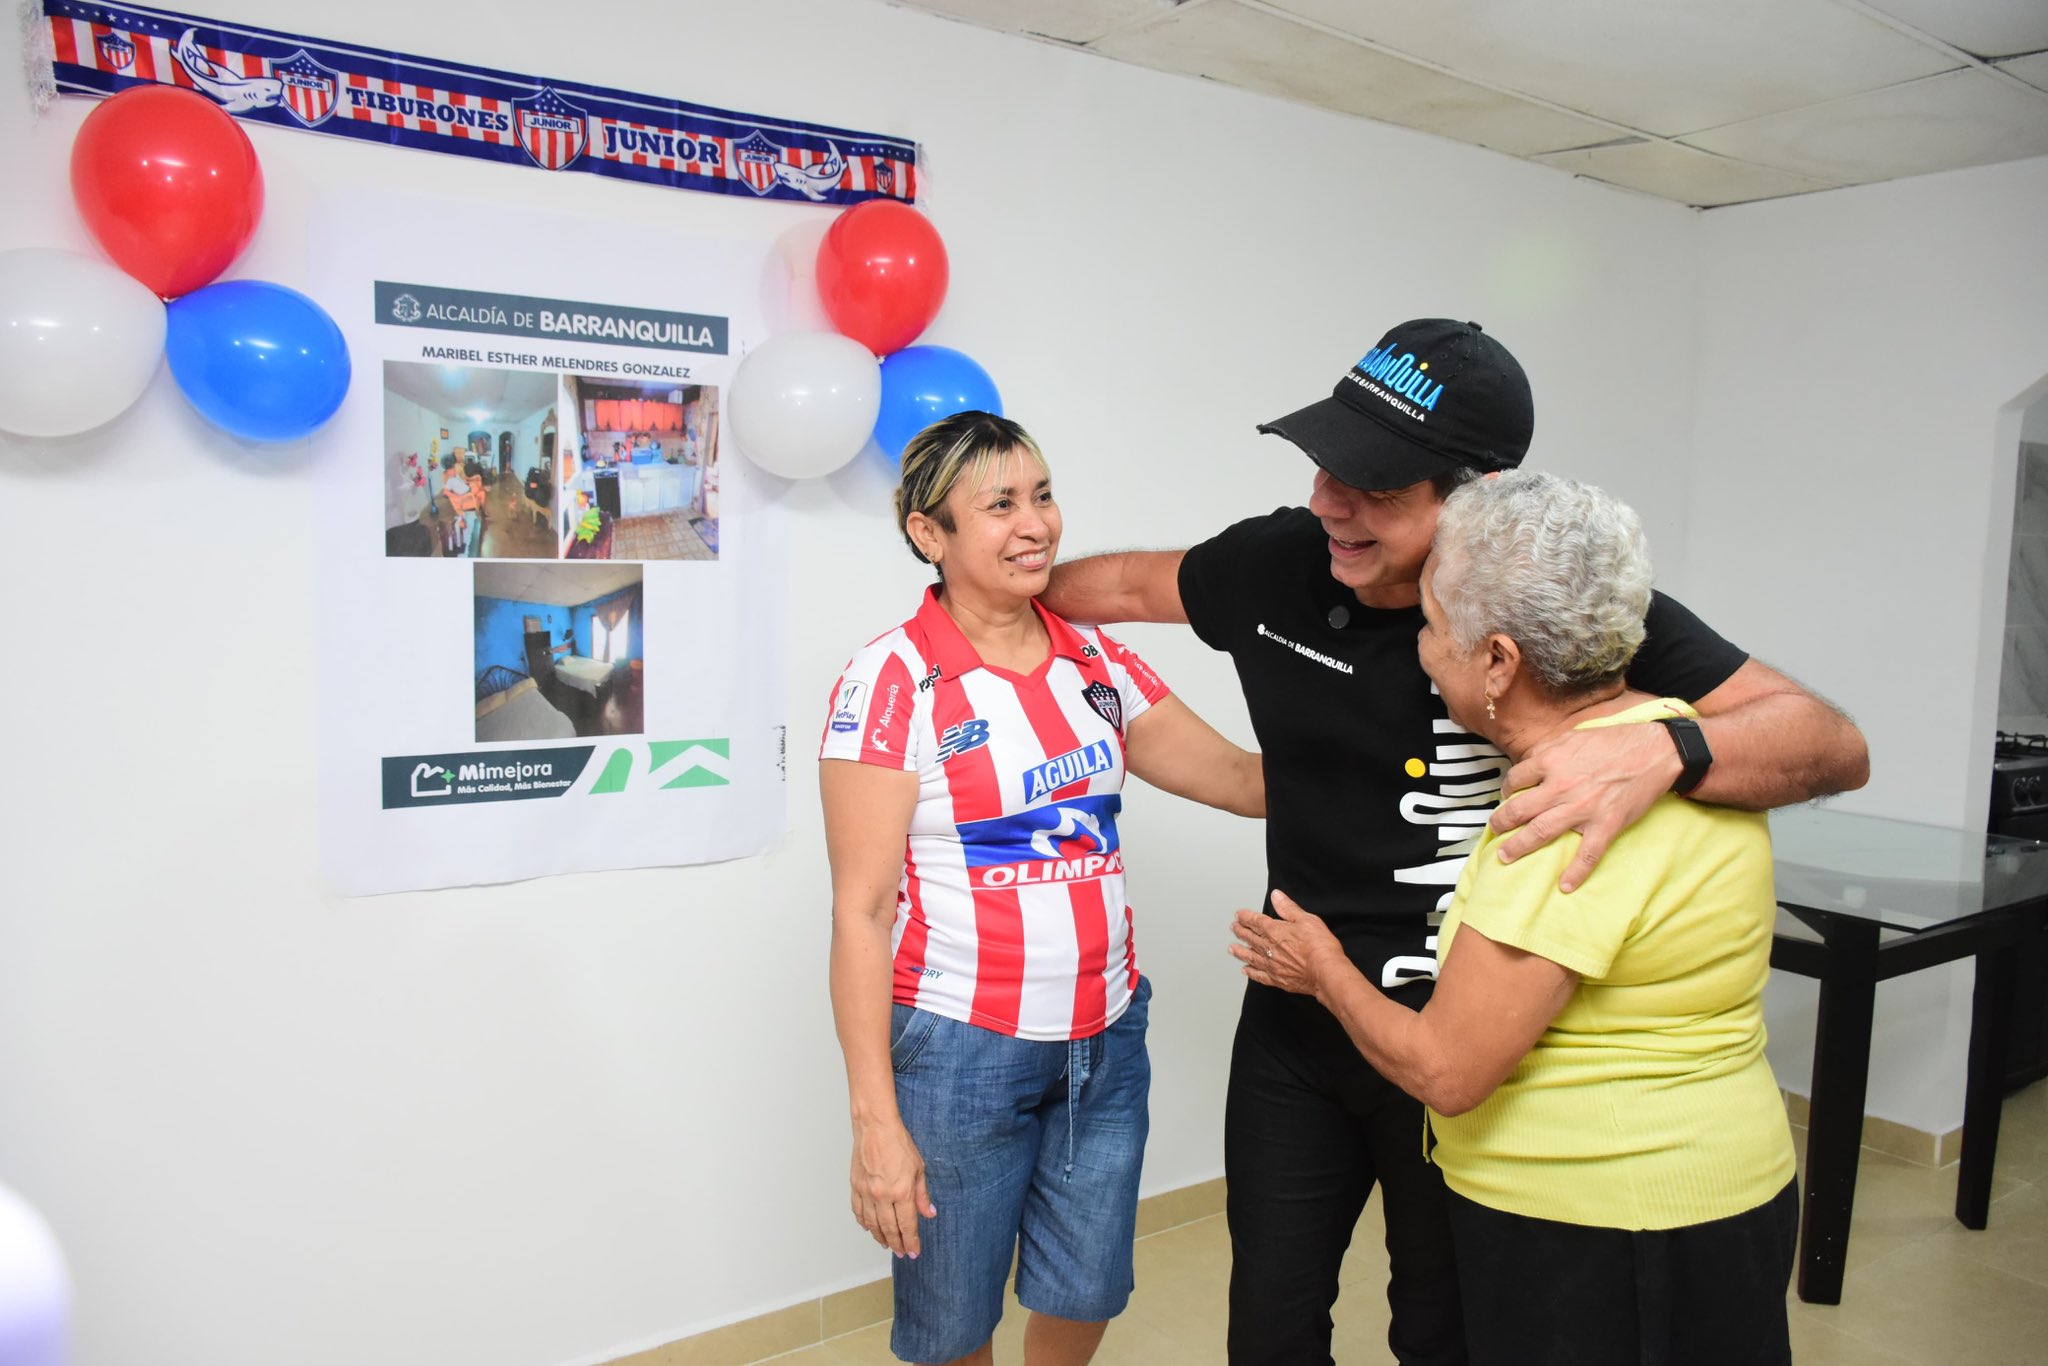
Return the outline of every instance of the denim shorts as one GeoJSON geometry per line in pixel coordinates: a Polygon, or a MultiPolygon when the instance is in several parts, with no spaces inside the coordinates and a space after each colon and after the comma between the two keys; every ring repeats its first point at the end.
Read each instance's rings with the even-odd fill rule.
{"type": "Polygon", "coordinates": [[[1018,1302],[1030,1310],[1079,1322],[1105,1321],[1123,1311],[1133,1287],[1132,1259],[1140,1168],[1148,1129],[1149,1062],[1145,1045],[1150,984],[1142,978],[1126,1011],[1106,1030],[1085,1040],[1028,1041],[900,1005],[893,1007],[892,1054],[899,1110],[925,1162],[928,1193],[938,1215],[919,1219],[921,1257],[895,1259],[892,1351],[906,1362],[948,1362],[988,1341],[1002,1315],[1004,1285],[1015,1254],[1018,1302]]]}

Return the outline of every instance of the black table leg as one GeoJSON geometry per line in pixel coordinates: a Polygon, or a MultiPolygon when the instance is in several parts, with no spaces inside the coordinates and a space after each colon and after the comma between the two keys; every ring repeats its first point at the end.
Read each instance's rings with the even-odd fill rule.
{"type": "Polygon", "coordinates": [[[1829,946],[1820,981],[1807,1147],[1802,1234],[1797,1282],[1799,1297],[1808,1303],[1840,1304],[1857,1171],[1867,1084],[1877,968],[1878,927],[1874,922],[1832,918],[1820,928],[1829,946]]]}
{"type": "Polygon", "coordinates": [[[1963,1136],[1955,1211],[1956,1218],[1968,1228],[1981,1230],[1987,1226],[1991,1184],[2002,1112],[2006,1055],[2011,1026],[2016,959],[2014,946],[2006,942],[1977,955],[1969,1050],[1963,1136]]]}

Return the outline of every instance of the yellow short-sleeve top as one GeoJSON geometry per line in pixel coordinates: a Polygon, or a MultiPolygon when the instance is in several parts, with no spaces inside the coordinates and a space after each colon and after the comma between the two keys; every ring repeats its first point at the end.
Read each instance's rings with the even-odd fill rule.
{"type": "MultiPolygon", "coordinates": [[[[1435,1160],[1452,1189],[1479,1204],[1527,1216],[1591,1226],[1644,1230],[1680,1227],[1741,1213],[1773,1198],[1794,1175],[1794,1158],[1784,1107],[1767,1060],[1762,1002],[1775,910],[1770,839],[1765,816],[1666,795],[1617,839],[1581,888],[1565,896],[1556,887],[1580,840],[1571,833],[1507,866],[1498,863],[1489,831],[1468,860],[1439,935],[1438,962],[1446,961],[1461,927],[1561,964],[1582,978],[1567,1004],[1503,1084],[1475,1110],[1454,1118],[1431,1114],[1435,1160]]],[[[1683,701],[1662,698],[1586,725],[1629,724],[1694,713],[1683,701]]]]}

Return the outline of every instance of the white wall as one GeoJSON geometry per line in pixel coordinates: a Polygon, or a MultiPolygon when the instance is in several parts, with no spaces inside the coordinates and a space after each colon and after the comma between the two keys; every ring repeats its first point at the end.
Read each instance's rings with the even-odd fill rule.
{"type": "Polygon", "coordinates": [[[549,404],[522,419],[512,430],[513,442],[511,467],[514,474],[523,480],[538,464],[541,456],[541,432],[554,405],[549,404]]]}
{"type": "MultiPolygon", "coordinates": [[[[9,675],[13,772],[0,809],[0,1175],[50,1215],[79,1281],[80,1366],[547,1365],[593,1361],[884,1274],[886,1262],[844,1214],[845,1121],[824,985],[827,885],[814,791],[793,755],[789,838],[764,860],[342,902],[317,884],[310,751],[320,692],[305,609],[311,595],[309,461],[336,453],[242,447],[189,416],[165,376],[127,418],[75,442],[0,445],[0,497],[76,515],[21,517],[0,558],[10,584],[60,569],[101,603],[108,658],[51,683],[9,675]],[[267,627],[244,638],[195,627],[192,605],[231,601],[267,627]],[[771,999],[735,987],[736,965],[779,969],[771,999]]],[[[1998,274],[2026,275],[2013,198],[2041,206],[2040,165],[1958,178],[1977,192],[1899,186],[1700,217],[1464,147],[848,0],[618,0],[564,32],[559,5],[530,0],[473,6],[238,0],[237,17],[294,31],[921,138],[931,163],[929,211],[953,253],[952,295],[929,339],[976,355],[1054,461],[1069,551],[1179,543],[1307,492],[1307,462],[1254,425],[1322,395],[1391,322],[1426,313],[1478,318],[1525,359],[1539,399],[1536,459],[1622,491],[1650,525],[1665,580],[1734,636],[1840,696],[1875,727],[1882,776],[1869,807],[1946,816],[1960,799],[1970,631],[1935,607],[1982,572],[1946,564],[1983,532],[1981,477],[1906,458],[1915,442],[1945,460],[1989,460],[1990,410],[2042,372],[2038,266],[2028,308],[1987,297],[1998,274]],[[1837,257],[1826,228],[1838,221],[1896,246],[1837,257]],[[1825,416],[1789,378],[1819,368],[1825,416]],[[1845,351],[1817,359],[1802,341],[1819,329],[1845,351]],[[1908,389],[1939,370],[1925,409],[1908,389]]],[[[1227,914],[1261,889],[1257,831],[1138,792],[1125,830],[1145,964],[1156,981],[1154,1131],[1145,1188],[1170,1189],[1220,1172],[1219,1104],[1238,981],[1222,951],[1227,914]]],[[[588,214],[593,250],[613,223],[813,241],[829,212],[497,167],[255,128],[271,191],[263,232],[239,273],[305,285],[307,223],[370,183],[462,198],[508,234],[522,209],[588,214]]],[[[869,462],[783,495],[795,527],[787,705],[794,738],[807,735],[849,650],[907,612],[924,580],[887,521],[887,472],[869,462]]],[[[85,246],[63,191],[66,153],[87,105],[67,100],[37,122],[14,92],[0,95],[0,155],[17,193],[0,202],[0,245],[85,246]]],[[[1241,739],[1248,734],[1227,664],[1172,629],[1126,633],[1195,706],[1241,739]]]]}
{"type": "MultiPolygon", "coordinates": [[[[1986,815],[2021,412],[2048,389],[2048,283],[2040,245],[2048,228],[2048,158],[1717,211],[1704,216],[1687,582],[1690,603],[1749,648],[1837,700],[1859,720],[1871,744],[1873,775],[1868,788],[1839,800],[1845,810],[1982,829],[1986,815]]],[[[1870,1112],[1930,1130],[1959,1124],[1972,973],[1966,965],[1887,983],[1880,990],[1870,1112]]],[[[1784,977],[1772,984],[1773,1060],[1786,1084],[1803,1085],[1811,1040],[1812,985],[1784,977]]]]}

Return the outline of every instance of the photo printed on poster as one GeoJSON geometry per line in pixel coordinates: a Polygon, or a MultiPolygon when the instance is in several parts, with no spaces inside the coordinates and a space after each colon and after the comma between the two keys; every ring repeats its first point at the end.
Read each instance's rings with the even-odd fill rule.
{"type": "Polygon", "coordinates": [[[498,236],[503,252],[367,225],[445,220],[442,207],[396,197],[379,212],[352,204],[347,230],[325,230],[319,294],[347,333],[358,379],[342,411],[316,442],[323,867],[346,896],[496,882],[558,873],[726,860],[764,852],[785,830],[782,691],[760,683],[784,676],[785,546],[779,512],[726,453],[721,403],[743,350],[766,335],[759,295],[769,246],[723,239],[636,241],[634,231],[527,213],[498,236]]]}

